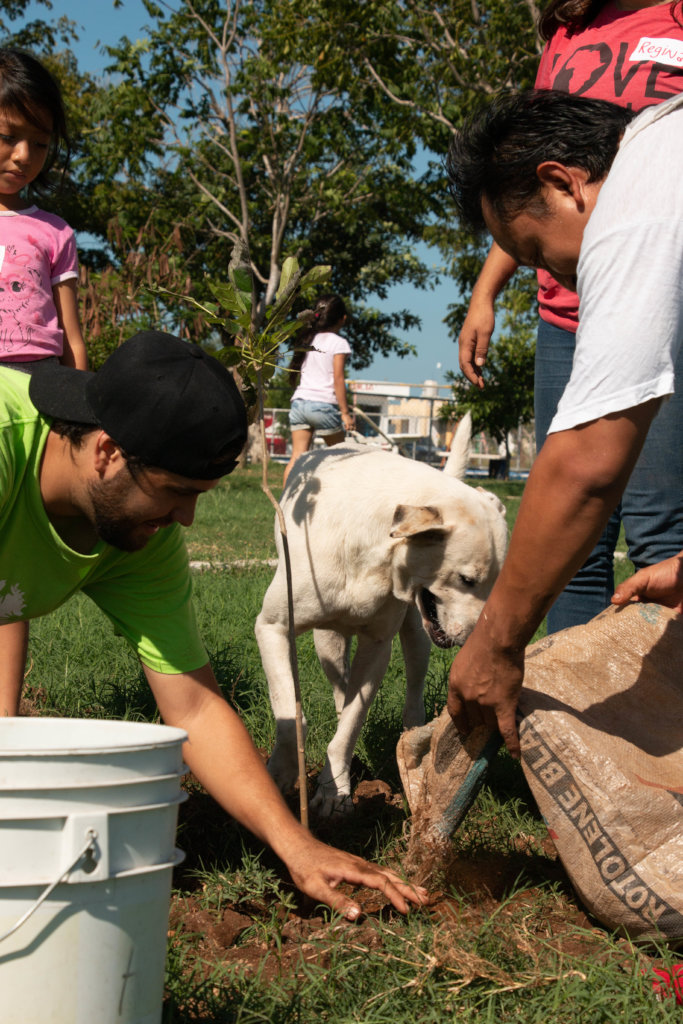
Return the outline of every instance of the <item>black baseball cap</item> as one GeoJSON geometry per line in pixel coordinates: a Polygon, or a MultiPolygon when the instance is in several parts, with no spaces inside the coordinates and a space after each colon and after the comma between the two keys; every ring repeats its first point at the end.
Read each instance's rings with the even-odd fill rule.
{"type": "Polygon", "coordinates": [[[56,364],[37,366],[32,375],[29,387],[30,398],[39,412],[51,418],[101,427],[128,455],[138,457],[144,464],[194,479],[216,479],[233,471],[247,437],[247,418],[244,403],[232,375],[221,363],[198,346],[164,332],[152,330],[140,332],[121,344],[108,358],[97,372],[87,372],[56,364]]]}

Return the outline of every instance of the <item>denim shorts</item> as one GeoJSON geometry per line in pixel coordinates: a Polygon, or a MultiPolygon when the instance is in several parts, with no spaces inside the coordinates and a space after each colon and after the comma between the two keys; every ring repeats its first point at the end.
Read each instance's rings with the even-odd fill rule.
{"type": "Polygon", "coordinates": [[[335,404],[304,399],[294,399],[291,404],[289,415],[289,422],[291,430],[306,429],[317,432],[321,437],[343,431],[343,426],[339,406],[335,404]]]}

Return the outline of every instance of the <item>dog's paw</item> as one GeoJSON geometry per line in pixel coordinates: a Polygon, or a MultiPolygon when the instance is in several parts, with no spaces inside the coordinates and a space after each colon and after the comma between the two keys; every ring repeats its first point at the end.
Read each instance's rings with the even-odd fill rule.
{"type": "Polygon", "coordinates": [[[345,817],[353,812],[354,807],[351,794],[338,792],[336,786],[332,785],[318,787],[311,801],[311,810],[321,818],[338,818],[345,817]]]}
{"type": "Polygon", "coordinates": [[[351,783],[349,769],[344,765],[335,769],[332,768],[328,760],[319,776],[316,791],[311,802],[311,807],[319,817],[339,817],[347,815],[353,811],[353,803],[351,797],[351,783]]]}
{"type": "Polygon", "coordinates": [[[291,793],[295,788],[298,778],[298,765],[296,759],[292,760],[291,755],[283,753],[276,745],[267,763],[267,771],[279,789],[284,794],[291,793]]]}

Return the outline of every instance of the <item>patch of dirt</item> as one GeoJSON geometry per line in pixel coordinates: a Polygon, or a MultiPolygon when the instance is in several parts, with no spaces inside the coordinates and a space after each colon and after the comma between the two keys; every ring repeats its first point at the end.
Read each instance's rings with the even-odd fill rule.
{"type": "MultiPolygon", "coordinates": [[[[363,912],[357,923],[332,922],[320,916],[313,904],[293,888],[279,861],[234,824],[190,774],[183,783],[189,799],[180,805],[178,841],[186,859],[175,871],[169,921],[169,944],[181,948],[186,970],[208,977],[219,963],[246,977],[258,974],[265,981],[293,987],[311,963],[324,969],[330,962],[330,951],[344,945],[352,956],[384,949],[386,926],[399,935],[404,919],[376,890],[356,889],[352,891],[363,912]],[[263,864],[279,874],[283,889],[294,897],[292,911],[270,899],[248,899],[222,905],[220,910],[203,908],[197,871],[209,864],[236,862],[241,845],[251,845],[263,864]]],[[[425,911],[434,923],[433,965],[451,968],[456,958],[463,985],[478,978],[489,978],[504,985],[508,980],[490,963],[468,953],[468,938],[494,917],[507,942],[535,960],[542,948],[553,949],[564,957],[604,962],[615,957],[615,948],[605,941],[605,931],[582,910],[549,835],[540,839],[522,832],[511,838],[508,852],[479,851],[476,856],[456,855],[450,844],[425,911]],[[556,899],[547,900],[547,883],[556,883],[556,899]],[[522,874],[527,887],[509,896],[522,874]]],[[[312,819],[311,828],[320,839],[365,857],[367,840],[380,820],[385,826],[405,821],[404,796],[382,779],[362,779],[353,792],[354,813],[340,820],[312,819]]],[[[644,950],[638,953],[642,975],[658,990],[658,998],[683,1003],[683,966],[679,976],[644,950]]],[[[45,712],[45,691],[27,679],[19,714],[33,717],[45,712]]],[[[624,938],[616,947],[617,960],[623,951],[623,969],[627,975],[633,970],[634,947],[624,938]]],[[[316,768],[308,776],[312,796],[317,772],[316,768]]],[[[298,815],[298,795],[290,800],[291,810],[298,815]]],[[[268,752],[259,750],[265,764],[268,752]]]]}
{"type": "MultiPolygon", "coordinates": [[[[169,939],[179,943],[190,934],[196,938],[195,950],[197,961],[203,963],[208,976],[212,964],[219,960],[225,965],[231,965],[246,976],[257,972],[267,981],[300,975],[308,962],[325,967],[329,961],[329,949],[346,941],[355,948],[374,949],[381,947],[382,937],[378,922],[368,918],[356,924],[326,922],[320,915],[305,917],[286,911],[277,931],[277,940],[263,937],[263,930],[255,927],[259,920],[228,907],[219,915],[199,908],[196,898],[173,895],[169,924],[169,939]],[[253,931],[244,938],[249,929],[253,931]]],[[[360,893],[360,901],[366,913],[373,913],[370,903],[376,903],[374,892],[369,904],[360,893]]]]}
{"type": "MultiPolygon", "coordinates": [[[[434,925],[434,956],[448,966],[456,952],[460,957],[470,935],[495,916],[497,926],[515,947],[535,958],[541,947],[552,948],[567,957],[604,958],[610,948],[602,928],[595,925],[578,904],[550,837],[539,839],[521,832],[504,853],[482,851],[475,856],[452,856],[442,872],[440,889],[433,891],[426,911],[434,925]],[[527,887],[510,896],[522,873],[527,887]],[[548,882],[557,883],[556,895],[548,896],[548,882]]],[[[170,942],[193,945],[193,965],[208,977],[214,964],[225,964],[246,977],[259,972],[265,981],[294,982],[311,963],[324,968],[329,962],[331,949],[346,943],[352,955],[383,948],[386,925],[395,934],[401,931],[403,919],[378,891],[363,889],[352,892],[364,914],[356,924],[327,921],[306,899],[298,896],[294,909],[250,900],[222,906],[220,911],[202,909],[202,892],[191,888],[191,874],[183,873],[184,895],[173,896],[170,921],[170,942]]],[[[384,822],[403,819],[403,796],[382,780],[364,780],[354,791],[354,813],[342,820],[311,822],[317,836],[353,852],[364,852],[355,842],[367,839],[379,817],[384,822]]],[[[201,851],[204,863],[211,862],[206,846],[214,827],[225,832],[225,817],[216,809],[207,822],[210,800],[198,787],[190,785],[191,796],[184,807],[184,824],[178,844],[184,848],[201,820],[201,851]]],[[[624,945],[624,962],[633,954],[632,947],[624,945]]],[[[491,965],[473,964],[472,971],[488,970],[491,965]]],[[[280,863],[273,859],[273,870],[281,871],[280,863]]]]}

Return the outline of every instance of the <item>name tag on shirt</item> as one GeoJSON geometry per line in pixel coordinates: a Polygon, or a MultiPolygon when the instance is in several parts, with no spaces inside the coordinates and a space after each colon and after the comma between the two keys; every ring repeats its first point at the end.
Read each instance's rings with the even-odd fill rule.
{"type": "Polygon", "coordinates": [[[683,39],[643,37],[639,41],[629,56],[629,61],[649,61],[675,67],[683,67],[683,39]]]}

